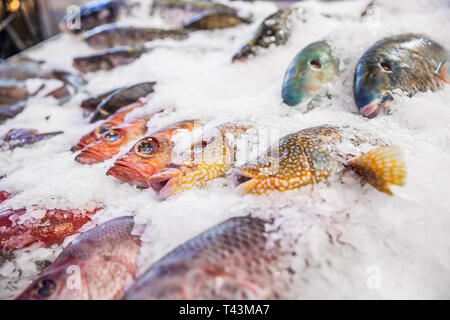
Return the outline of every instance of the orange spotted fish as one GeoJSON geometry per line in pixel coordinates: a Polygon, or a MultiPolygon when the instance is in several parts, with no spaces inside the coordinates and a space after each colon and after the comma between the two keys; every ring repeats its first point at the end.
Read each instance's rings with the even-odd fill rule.
{"type": "Polygon", "coordinates": [[[134,121],[128,122],[116,127],[114,127],[105,132],[101,135],[100,139],[92,143],[83,149],[80,154],[79,153],[75,159],[76,161],[83,164],[92,164],[102,162],[113,157],[120,152],[121,148],[128,143],[135,140],[147,132],[147,123],[155,114],[151,114],[139,118],[134,121]]]}
{"type": "MultiPolygon", "coordinates": [[[[233,172],[233,179],[238,190],[243,193],[263,194],[270,190],[284,191],[303,187],[326,181],[331,177],[340,173],[346,168],[353,170],[364,180],[380,191],[392,195],[391,185],[404,185],[406,176],[405,165],[398,147],[384,146],[378,147],[358,157],[348,160],[353,155],[339,155],[338,145],[349,138],[342,129],[329,126],[320,126],[306,129],[283,137],[278,144],[269,150],[255,161],[244,165],[233,172]]],[[[353,135],[349,140],[356,146],[359,138],[353,135]]]]}
{"type": "Polygon", "coordinates": [[[157,194],[159,198],[165,199],[174,194],[180,193],[195,187],[201,187],[206,186],[207,182],[225,174],[233,165],[235,157],[234,150],[233,138],[240,135],[248,130],[248,126],[230,123],[226,123],[214,129],[213,132],[190,146],[189,150],[182,155],[178,165],[175,161],[167,165],[160,173],[153,175],[149,178],[150,186],[157,194]]]}
{"type": "Polygon", "coordinates": [[[118,126],[124,122],[127,115],[134,110],[143,106],[147,102],[147,98],[142,98],[137,101],[129,105],[125,106],[121,108],[107,119],[98,127],[92,131],[82,137],[77,144],[71,148],[72,153],[73,152],[81,150],[90,144],[101,139],[103,134],[109,130],[113,128],[118,126]]]}
{"type": "Polygon", "coordinates": [[[110,175],[124,182],[143,188],[150,188],[148,178],[158,172],[168,164],[172,160],[174,144],[172,138],[183,130],[188,131],[192,131],[201,124],[196,120],[186,120],[169,125],[141,139],[132,147],[130,151],[117,159],[112,167],[107,171],[107,175],[110,175]]]}
{"type": "Polygon", "coordinates": [[[18,223],[22,216],[27,213],[27,209],[6,210],[0,213],[0,253],[27,247],[35,243],[40,243],[47,247],[56,243],[62,243],[66,237],[74,234],[86,223],[92,219],[90,217],[102,208],[96,208],[92,210],[85,210],[73,209],[69,210],[57,209],[43,209],[35,207],[36,210],[44,210],[46,214],[41,218],[32,217],[22,222],[18,223]]]}

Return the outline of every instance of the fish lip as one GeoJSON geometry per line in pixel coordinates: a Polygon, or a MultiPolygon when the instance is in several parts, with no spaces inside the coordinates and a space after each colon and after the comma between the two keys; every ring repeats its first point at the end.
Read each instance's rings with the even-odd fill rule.
{"type": "MultiPolygon", "coordinates": [[[[149,182],[148,175],[143,172],[136,166],[129,162],[121,160],[116,160],[114,164],[106,173],[107,176],[112,176],[119,180],[127,183],[132,184],[144,189],[148,189],[150,186],[149,182]],[[122,171],[134,173],[132,179],[128,179],[124,180],[122,175],[116,176],[115,171],[119,170],[123,173],[122,171]]],[[[126,174],[127,177],[130,178],[130,174],[126,174]]]]}
{"type": "Polygon", "coordinates": [[[237,169],[232,172],[232,181],[234,185],[235,188],[239,194],[243,195],[251,192],[251,191],[258,182],[258,179],[252,177],[248,174],[241,170],[237,169]]]}
{"type": "Polygon", "coordinates": [[[364,116],[368,118],[373,118],[379,114],[381,108],[381,104],[379,99],[377,99],[365,105],[360,108],[360,113],[364,116]]]}
{"type": "Polygon", "coordinates": [[[82,164],[93,164],[98,163],[104,161],[104,154],[101,153],[95,150],[89,149],[91,148],[85,148],[87,149],[83,149],[75,158],[75,162],[76,161],[82,164]]]}
{"type": "Polygon", "coordinates": [[[170,197],[174,192],[174,186],[178,178],[182,172],[179,168],[173,166],[164,172],[161,172],[157,174],[150,177],[148,181],[150,187],[156,194],[160,200],[164,200],[170,197]]]}
{"type": "Polygon", "coordinates": [[[79,142],[80,143],[75,144],[77,145],[72,146],[70,150],[72,151],[70,152],[74,152],[79,151],[85,148],[87,146],[85,145],[84,144],[79,142]]]}

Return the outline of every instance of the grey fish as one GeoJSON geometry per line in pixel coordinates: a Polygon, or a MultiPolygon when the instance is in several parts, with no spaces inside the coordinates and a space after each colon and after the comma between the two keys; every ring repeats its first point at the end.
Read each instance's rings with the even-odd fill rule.
{"type": "Polygon", "coordinates": [[[186,39],[188,35],[187,31],[181,30],[169,30],[145,27],[120,26],[113,24],[109,24],[107,25],[99,26],[85,33],[83,39],[91,46],[97,48],[109,48],[118,46],[133,45],[142,45],[147,42],[157,39],[163,39],[168,38],[178,40],[186,39]]]}
{"type": "Polygon", "coordinates": [[[139,237],[131,234],[134,224],[132,217],[121,217],[102,224],[86,232],[74,240],[43,273],[40,277],[33,282],[24,292],[17,297],[18,300],[75,300],[120,299],[124,294],[124,286],[130,281],[134,281],[136,270],[136,260],[140,247],[139,237]]]}
{"type": "Polygon", "coordinates": [[[122,107],[130,104],[136,101],[140,98],[148,95],[154,91],[154,87],[157,82],[144,82],[128,87],[118,89],[114,91],[101,102],[97,107],[90,120],[90,123],[93,123],[99,120],[105,119],[109,116],[113,114],[122,107]]]}
{"type": "Polygon", "coordinates": [[[217,11],[205,12],[195,17],[183,25],[184,29],[195,30],[207,30],[222,29],[229,28],[237,26],[241,24],[246,24],[251,23],[251,19],[239,16],[238,11],[228,10],[219,10],[217,11]]]}
{"type": "Polygon", "coordinates": [[[95,112],[96,109],[99,104],[106,98],[118,90],[122,90],[126,87],[121,87],[119,88],[100,93],[91,95],[81,102],[81,108],[89,112],[95,112]]]}
{"type": "Polygon", "coordinates": [[[124,46],[121,47],[110,49],[93,54],[84,56],[76,57],[73,60],[73,67],[78,70],[84,73],[97,71],[102,70],[110,70],[118,66],[123,65],[129,64],[133,62],[139,58],[143,53],[147,52],[146,48],[142,46],[124,46]]]}
{"type": "Polygon", "coordinates": [[[241,47],[237,53],[233,56],[232,61],[244,61],[253,55],[255,55],[263,48],[267,48],[272,45],[282,45],[286,43],[290,37],[295,15],[300,13],[300,9],[292,8],[287,8],[279,10],[265,19],[258,28],[254,35],[246,44],[241,47]]]}
{"type": "Polygon", "coordinates": [[[125,299],[132,300],[189,299],[276,299],[280,298],[287,286],[281,279],[284,270],[280,267],[279,262],[281,255],[280,245],[276,240],[269,244],[270,234],[266,229],[268,222],[261,219],[246,216],[230,219],[208,230],[175,249],[152,266],[134,284],[126,293],[125,299]]]}
{"type": "Polygon", "coordinates": [[[3,103],[0,99],[0,124],[1,124],[8,119],[14,118],[16,116],[21,113],[24,109],[26,105],[26,101],[20,101],[16,103],[11,104],[9,103],[3,103]]]}
{"type": "Polygon", "coordinates": [[[404,34],[386,38],[375,43],[360,59],[355,70],[353,91],[356,104],[361,114],[370,118],[374,117],[383,109],[388,110],[388,104],[393,98],[392,90],[399,89],[411,96],[419,92],[434,91],[441,89],[450,82],[449,69],[450,53],[443,46],[424,35],[416,34],[404,34]]]}

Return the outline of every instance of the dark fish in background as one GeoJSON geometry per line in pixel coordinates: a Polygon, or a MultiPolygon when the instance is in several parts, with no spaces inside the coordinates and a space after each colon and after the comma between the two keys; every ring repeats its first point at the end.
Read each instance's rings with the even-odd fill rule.
{"type": "Polygon", "coordinates": [[[361,114],[370,118],[375,117],[382,109],[389,111],[388,103],[393,99],[393,90],[399,89],[411,96],[419,92],[434,91],[441,89],[450,82],[449,69],[450,53],[441,45],[424,35],[416,34],[403,34],[386,38],[375,43],[362,57],[356,66],[353,90],[356,104],[361,114]]]}
{"type": "Polygon", "coordinates": [[[197,128],[201,125],[198,120],[187,120],[174,123],[152,133],[136,142],[129,152],[121,156],[117,159],[112,167],[105,174],[110,175],[123,182],[143,188],[150,188],[149,178],[153,175],[157,173],[173,160],[174,155],[173,150],[176,144],[171,140],[174,136],[184,130],[191,131],[197,128]]]}
{"type": "Polygon", "coordinates": [[[287,42],[291,34],[292,27],[294,22],[295,16],[300,14],[300,9],[287,8],[279,10],[265,19],[258,28],[254,35],[246,44],[242,46],[232,59],[233,62],[246,60],[251,56],[255,55],[263,48],[268,48],[272,45],[282,45],[287,42]]]}
{"type": "Polygon", "coordinates": [[[326,94],[327,86],[339,73],[339,60],[334,57],[332,50],[328,43],[324,41],[319,41],[311,44],[300,51],[291,62],[286,72],[283,83],[282,90],[282,94],[283,102],[290,106],[294,106],[303,103],[308,103],[308,109],[313,109],[315,100],[320,100],[320,96],[326,94]]]}
{"type": "Polygon", "coordinates": [[[0,142],[1,149],[6,150],[12,150],[19,147],[23,147],[27,145],[35,143],[45,139],[48,139],[57,135],[63,134],[63,131],[59,131],[46,133],[40,133],[34,129],[10,129],[5,135],[0,142]]]}
{"type": "Polygon", "coordinates": [[[12,104],[8,103],[4,104],[0,99],[0,124],[1,124],[8,119],[14,118],[16,116],[21,113],[24,109],[26,105],[26,101],[22,101],[12,104]]]}
{"type": "Polygon", "coordinates": [[[154,87],[157,82],[145,82],[137,84],[131,86],[116,90],[104,99],[97,107],[90,120],[90,124],[100,120],[108,118],[109,116],[113,114],[121,108],[135,102],[141,98],[146,97],[150,94],[154,92],[154,87]]]}
{"type": "Polygon", "coordinates": [[[80,7],[80,10],[75,10],[64,16],[59,25],[61,30],[65,32],[70,32],[76,34],[89,30],[100,25],[111,23],[117,21],[122,10],[128,8],[126,0],[100,0],[96,1],[91,1],[80,7]]]}
{"type": "Polygon", "coordinates": [[[280,243],[274,240],[270,241],[270,232],[266,230],[267,221],[247,216],[232,218],[206,231],[176,248],[149,268],[134,284],[127,292],[124,298],[128,300],[195,299],[199,300],[222,299],[226,300],[273,299],[280,299],[288,288],[288,278],[286,270],[281,266],[280,261],[282,255],[280,243]]]}
{"type": "Polygon", "coordinates": [[[205,12],[195,17],[186,23],[184,24],[183,28],[190,30],[207,30],[222,29],[229,28],[237,26],[241,24],[246,24],[251,23],[251,19],[239,16],[237,11],[231,10],[219,10],[217,11],[205,12]]]}
{"type": "Polygon", "coordinates": [[[406,174],[405,164],[400,150],[392,146],[385,146],[377,147],[357,157],[340,152],[338,146],[343,142],[352,143],[355,147],[361,139],[352,132],[347,133],[344,129],[328,126],[319,126],[302,130],[296,133],[290,134],[280,139],[276,145],[268,149],[266,153],[258,157],[256,161],[252,161],[236,169],[233,174],[233,178],[238,190],[243,193],[263,194],[271,190],[276,190],[281,192],[294,189],[300,189],[306,186],[313,186],[317,183],[324,182],[347,169],[354,171],[366,182],[370,183],[376,189],[392,196],[391,185],[397,185],[401,186],[405,184],[406,174]]]}
{"type": "Polygon", "coordinates": [[[81,108],[91,113],[95,111],[97,107],[103,100],[116,91],[124,89],[126,87],[122,87],[120,88],[119,88],[100,93],[101,94],[95,94],[91,95],[84,100],[83,100],[81,104],[81,108]]]}
{"type": "Polygon", "coordinates": [[[41,218],[32,218],[27,220],[20,224],[17,221],[28,211],[24,207],[23,209],[7,210],[0,213],[0,254],[27,247],[33,244],[38,243],[45,247],[49,247],[54,244],[63,242],[65,238],[76,233],[86,223],[91,220],[91,218],[100,208],[95,208],[94,210],[64,209],[48,209],[37,207],[34,209],[45,210],[45,215],[41,218]]]}
{"type": "Polygon", "coordinates": [[[102,224],[86,232],[74,240],[42,274],[21,294],[16,298],[20,300],[102,300],[121,299],[125,293],[125,285],[134,280],[137,269],[137,258],[140,247],[139,237],[132,234],[134,224],[133,217],[121,217],[102,224]]]}
{"type": "Polygon", "coordinates": [[[83,37],[84,41],[88,43],[92,47],[104,49],[119,46],[129,46],[142,45],[150,41],[157,39],[166,39],[166,38],[178,40],[186,39],[188,35],[187,31],[181,30],[169,30],[145,27],[121,26],[114,24],[108,24],[93,29],[85,33],[83,37]]]}
{"type": "Polygon", "coordinates": [[[196,17],[206,12],[219,11],[235,11],[231,8],[222,4],[211,1],[181,0],[154,0],[150,10],[150,15],[157,15],[163,18],[168,23],[176,27],[181,27],[196,17]]]}
{"type": "Polygon", "coordinates": [[[142,46],[124,46],[121,47],[110,49],[93,54],[84,56],[75,57],[73,60],[73,67],[83,73],[93,72],[101,70],[110,70],[118,66],[129,64],[133,62],[139,58],[143,54],[149,50],[142,46]]]}
{"type": "Polygon", "coordinates": [[[28,91],[23,83],[14,79],[0,79],[0,101],[5,102],[10,101],[11,103],[15,103],[22,100],[26,100],[29,95],[28,91]]]}

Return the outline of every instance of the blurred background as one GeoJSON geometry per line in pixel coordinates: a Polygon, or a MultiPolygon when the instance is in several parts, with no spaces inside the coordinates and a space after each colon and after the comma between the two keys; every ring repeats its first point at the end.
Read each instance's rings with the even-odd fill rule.
{"type": "Polygon", "coordinates": [[[89,1],[87,0],[0,0],[0,59],[3,60],[52,36],[59,33],[58,24],[61,18],[65,15],[67,7],[71,5],[80,5],[89,1]]]}

